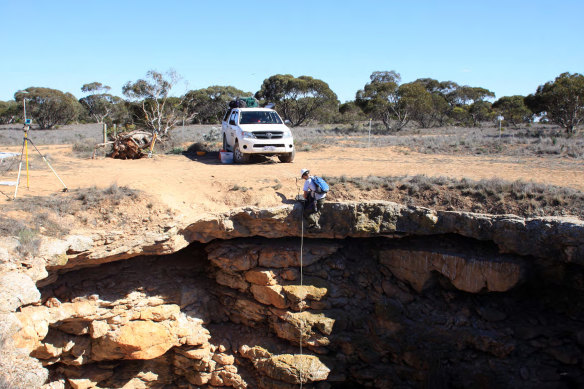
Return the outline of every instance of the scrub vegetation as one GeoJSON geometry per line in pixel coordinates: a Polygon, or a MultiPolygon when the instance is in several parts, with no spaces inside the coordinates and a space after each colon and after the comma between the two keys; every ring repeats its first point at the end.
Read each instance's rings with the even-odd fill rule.
{"type": "Polygon", "coordinates": [[[487,179],[476,181],[464,178],[460,179],[445,177],[430,177],[423,175],[391,177],[368,176],[364,177],[324,177],[331,187],[330,201],[341,199],[348,200],[380,199],[435,209],[465,211],[493,214],[513,214],[525,217],[550,216],[574,216],[584,219],[584,192],[573,189],[521,181],[507,181],[499,179],[487,179]]]}
{"type": "Polygon", "coordinates": [[[3,205],[3,213],[0,217],[0,235],[14,237],[19,241],[18,251],[25,256],[36,254],[40,246],[42,236],[55,237],[60,238],[70,233],[72,227],[79,222],[89,225],[111,221],[114,218],[116,222],[125,223],[126,216],[131,219],[134,215],[126,214],[117,209],[120,205],[139,204],[144,202],[139,191],[115,184],[105,188],[99,188],[93,187],[75,190],[61,196],[28,197],[25,201],[14,201],[3,205]]]}
{"type": "Polygon", "coordinates": [[[162,73],[150,70],[144,78],[133,82],[129,81],[122,88],[125,99],[108,93],[111,87],[98,82],[85,83],[80,89],[85,96],[78,99],[72,94],[49,88],[30,87],[16,92],[12,101],[0,102],[0,124],[23,124],[23,104],[28,106],[28,116],[39,129],[54,129],[64,125],[78,123],[101,123],[127,130],[137,127],[157,134],[161,138],[172,138],[172,129],[191,124],[219,124],[232,99],[254,95],[262,104],[275,103],[275,108],[290,125],[297,128],[324,124],[351,125],[372,119],[383,134],[394,134],[413,127],[420,129],[435,129],[453,126],[464,127],[482,127],[486,124],[500,122],[506,129],[516,131],[537,121],[554,124],[568,136],[576,135],[584,120],[584,76],[578,73],[562,73],[553,80],[539,86],[535,92],[527,96],[520,95],[496,97],[493,92],[480,86],[459,85],[455,82],[423,78],[404,84],[398,71],[374,71],[363,88],[355,92],[355,99],[341,104],[336,95],[326,82],[306,75],[295,77],[291,75],[276,74],[265,79],[258,91],[254,93],[240,90],[232,86],[215,86],[189,91],[177,97],[173,89],[181,83],[181,77],[173,71],[162,73]]]}

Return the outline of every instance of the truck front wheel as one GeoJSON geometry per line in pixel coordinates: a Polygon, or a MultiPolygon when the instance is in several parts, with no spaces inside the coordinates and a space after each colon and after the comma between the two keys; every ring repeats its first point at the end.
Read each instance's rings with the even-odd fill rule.
{"type": "Polygon", "coordinates": [[[281,161],[279,162],[287,163],[292,163],[295,157],[295,150],[294,150],[290,153],[285,154],[281,155],[278,155],[278,159],[281,161]]]}
{"type": "Polygon", "coordinates": [[[236,139],[233,152],[234,154],[234,162],[237,163],[248,163],[250,160],[250,155],[244,153],[240,150],[238,141],[236,139]]]}

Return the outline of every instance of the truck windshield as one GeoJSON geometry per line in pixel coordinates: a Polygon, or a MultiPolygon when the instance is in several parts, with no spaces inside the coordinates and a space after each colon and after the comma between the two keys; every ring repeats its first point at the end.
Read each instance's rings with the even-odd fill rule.
{"type": "Polygon", "coordinates": [[[270,111],[241,111],[240,124],[281,124],[282,122],[280,118],[276,112],[270,111]]]}

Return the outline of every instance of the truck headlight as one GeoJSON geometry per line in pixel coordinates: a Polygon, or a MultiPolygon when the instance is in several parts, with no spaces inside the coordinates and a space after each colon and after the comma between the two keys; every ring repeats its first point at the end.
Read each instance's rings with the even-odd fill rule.
{"type": "Polygon", "coordinates": [[[292,136],[291,131],[284,131],[283,134],[283,138],[291,138],[292,136]]]}
{"type": "Polygon", "coordinates": [[[253,132],[248,132],[244,131],[243,133],[242,131],[243,138],[250,138],[255,139],[256,137],[253,132]]]}

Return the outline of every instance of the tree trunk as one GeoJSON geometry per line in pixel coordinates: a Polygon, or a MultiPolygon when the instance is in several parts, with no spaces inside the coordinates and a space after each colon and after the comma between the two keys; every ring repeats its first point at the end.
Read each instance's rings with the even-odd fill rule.
{"type": "Polygon", "coordinates": [[[121,134],[116,137],[113,142],[113,151],[110,157],[118,159],[139,159],[146,155],[142,153],[142,150],[148,148],[152,140],[152,134],[145,131],[133,131],[126,134],[121,134]]]}

